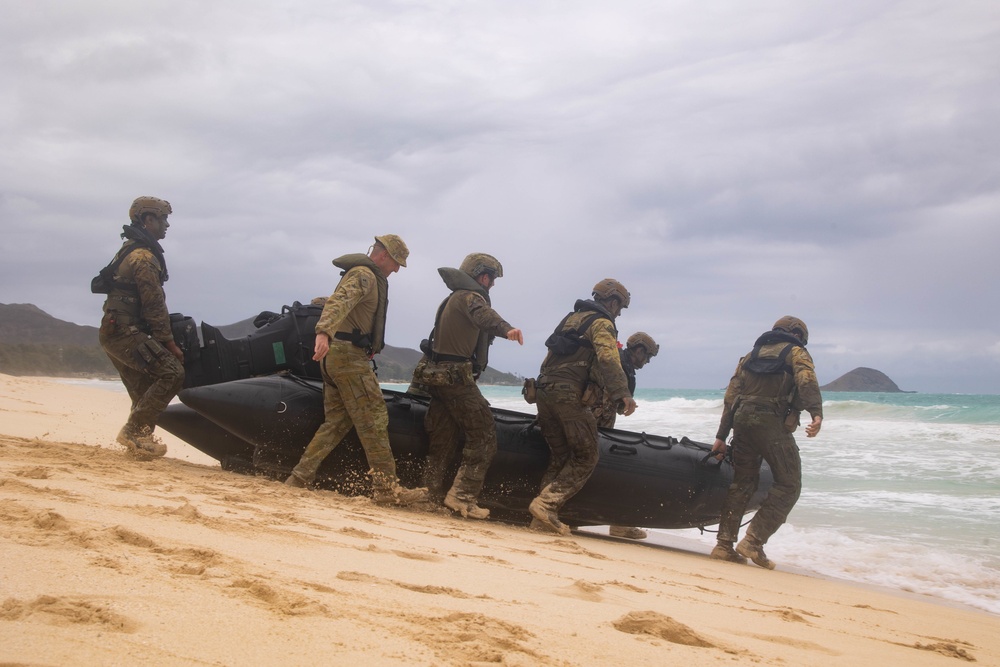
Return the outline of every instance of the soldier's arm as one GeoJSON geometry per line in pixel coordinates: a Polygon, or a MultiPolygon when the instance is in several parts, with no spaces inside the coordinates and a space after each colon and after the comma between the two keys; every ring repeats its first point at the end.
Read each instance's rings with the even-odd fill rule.
{"type": "Polygon", "coordinates": [[[153,338],[162,344],[166,345],[173,342],[173,335],[170,325],[168,309],[165,300],[165,294],[160,282],[161,269],[153,254],[148,250],[142,248],[131,253],[125,260],[131,264],[133,277],[138,293],[141,317],[150,327],[150,332],[153,338]]]}
{"type": "MultiPolygon", "coordinates": [[[[627,378],[622,367],[615,332],[611,322],[603,318],[599,318],[588,329],[585,336],[592,343],[600,375],[604,382],[604,388],[616,404],[620,401],[630,403],[634,411],[634,401],[628,389],[627,378]]],[[[626,414],[632,414],[630,409],[626,414]]]]}
{"type": "Polygon", "coordinates": [[[820,430],[823,418],[822,398],[815,372],[814,362],[806,349],[799,347],[794,347],[791,353],[792,368],[798,396],[796,402],[811,415],[813,421],[805,427],[806,437],[814,437],[820,430]]]}
{"type": "Polygon", "coordinates": [[[735,410],[735,404],[741,390],[740,373],[743,360],[742,357],[727,387],[724,399],[724,403],[723,412],[717,432],[716,437],[716,444],[722,442],[724,448],[724,442],[732,430],[735,410]]]}
{"type": "Polygon", "coordinates": [[[317,334],[324,334],[331,339],[340,325],[350,312],[372,289],[376,289],[376,280],[370,270],[364,267],[355,267],[347,272],[340,282],[332,295],[328,298],[315,328],[317,334]]]}

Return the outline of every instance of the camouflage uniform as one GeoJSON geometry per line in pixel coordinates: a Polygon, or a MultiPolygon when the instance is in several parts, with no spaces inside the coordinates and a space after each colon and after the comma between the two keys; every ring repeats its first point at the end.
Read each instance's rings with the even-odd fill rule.
{"type": "MultiPolygon", "coordinates": [[[[612,399],[610,393],[601,389],[599,399],[595,403],[592,409],[599,428],[614,428],[617,416],[616,404],[612,399]]],[[[627,379],[629,393],[634,395],[636,386],[636,371],[626,349],[619,349],[621,365],[627,379]]]]}
{"type": "Polygon", "coordinates": [[[476,354],[477,342],[484,333],[490,342],[494,336],[505,336],[513,328],[490,305],[486,297],[472,290],[457,290],[447,299],[436,327],[432,353],[414,374],[414,381],[422,385],[431,398],[424,424],[431,440],[422,485],[427,487],[431,496],[443,498],[446,490],[445,476],[456,455],[463,433],[465,440],[460,467],[451,487],[453,493],[464,505],[475,504],[482,489],[486,474],[497,448],[496,427],[489,405],[476,384],[475,377],[484,369],[486,360],[476,357],[476,367],[474,372],[472,357],[476,354]]]}
{"type": "MultiPolygon", "coordinates": [[[[100,344],[119,374],[132,402],[132,408],[125,428],[135,434],[151,432],[160,414],[184,385],[184,368],[180,361],[164,346],[173,340],[168,311],[162,286],[166,276],[164,268],[151,250],[144,246],[128,252],[115,274],[114,284],[105,301],[99,335],[100,344]]],[[[131,238],[123,244],[118,256],[137,245],[137,241],[131,238]]]]}
{"type": "MultiPolygon", "coordinates": [[[[617,345],[617,333],[610,315],[604,314],[593,321],[581,337],[592,344],[592,348],[583,346],[570,355],[555,355],[550,351],[543,362],[537,380],[537,398],[538,422],[550,450],[549,462],[541,482],[541,490],[537,498],[551,514],[557,514],[564,504],[580,491],[595,469],[599,458],[597,423],[590,405],[584,403],[584,392],[589,378],[599,378],[613,403],[630,396],[617,345]]],[[[573,331],[594,313],[589,304],[600,308],[596,303],[577,301],[576,312],[570,314],[561,331],[573,331]]]]}
{"type": "Polygon", "coordinates": [[[770,374],[755,373],[743,368],[750,355],[741,359],[726,391],[723,414],[717,434],[717,439],[724,440],[733,431],[733,448],[734,478],[723,506],[718,537],[720,542],[732,542],[737,539],[741,520],[751,497],[757,488],[762,460],[767,461],[774,477],[774,484],[747,529],[747,536],[760,545],[765,544],[784,522],[799,497],[801,489],[801,462],[798,448],[792,435],[799,422],[799,414],[803,409],[813,416],[822,416],[822,400],[811,356],[805,348],[797,344],[782,341],[763,344],[759,349],[760,359],[775,359],[789,345],[793,345],[787,356],[789,371],[770,374]]]}
{"type": "Polygon", "coordinates": [[[333,294],[328,298],[316,327],[316,333],[326,333],[331,338],[328,352],[320,364],[324,380],[324,402],[325,420],[314,435],[292,473],[304,485],[312,482],[321,463],[340,443],[353,426],[364,448],[372,474],[376,495],[390,492],[397,484],[396,469],[388,438],[388,416],[381,390],[366,351],[347,340],[356,331],[370,332],[375,315],[379,307],[379,277],[384,283],[384,278],[376,275],[377,268],[362,265],[347,270],[333,294]]]}

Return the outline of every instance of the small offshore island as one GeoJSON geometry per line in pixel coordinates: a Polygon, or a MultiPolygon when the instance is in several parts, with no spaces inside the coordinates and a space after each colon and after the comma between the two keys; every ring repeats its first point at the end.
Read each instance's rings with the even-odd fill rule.
{"type": "Polygon", "coordinates": [[[824,392],[871,392],[894,393],[917,393],[902,391],[895,382],[882,372],[871,368],[859,367],[845,374],[833,381],[819,388],[824,392]]]}

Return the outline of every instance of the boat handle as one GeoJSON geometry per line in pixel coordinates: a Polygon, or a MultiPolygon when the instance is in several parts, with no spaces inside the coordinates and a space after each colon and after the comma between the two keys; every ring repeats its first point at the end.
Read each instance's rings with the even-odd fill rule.
{"type": "Polygon", "coordinates": [[[709,459],[714,457],[715,453],[710,452],[702,458],[700,462],[702,466],[709,467],[713,467],[717,469],[721,469],[723,463],[726,459],[726,457],[713,463],[709,463],[709,459]]]}
{"type": "Polygon", "coordinates": [[[609,453],[618,453],[628,455],[635,455],[639,452],[635,447],[612,444],[609,449],[609,453]]]}

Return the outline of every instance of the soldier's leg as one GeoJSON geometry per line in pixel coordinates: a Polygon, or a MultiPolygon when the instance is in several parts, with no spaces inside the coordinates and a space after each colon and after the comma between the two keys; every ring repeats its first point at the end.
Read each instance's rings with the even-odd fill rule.
{"type": "Polygon", "coordinates": [[[570,455],[570,449],[567,443],[565,431],[561,420],[554,408],[554,403],[548,398],[546,390],[539,390],[537,404],[537,420],[543,436],[549,449],[549,459],[546,469],[543,474],[539,488],[543,489],[553,480],[568,460],[570,455]]]}
{"type": "Polygon", "coordinates": [[[398,485],[395,463],[389,443],[388,432],[388,414],[382,394],[375,375],[370,370],[366,373],[339,375],[334,378],[341,393],[345,408],[350,416],[366,454],[375,489],[393,489],[398,485]]]}
{"type": "Polygon", "coordinates": [[[317,430],[286,483],[293,486],[303,486],[313,483],[316,473],[323,460],[339,445],[352,426],[351,418],[344,405],[339,388],[334,384],[324,381],[324,421],[317,430]]]}
{"type": "Polygon", "coordinates": [[[150,338],[145,341],[136,348],[135,357],[145,377],[142,386],[144,390],[132,410],[129,421],[141,428],[152,431],[160,414],[177,394],[184,382],[184,368],[179,360],[158,342],[150,338]]]}
{"type": "Polygon", "coordinates": [[[497,447],[496,425],[488,403],[476,385],[463,386],[457,387],[448,406],[452,416],[458,423],[465,436],[465,446],[462,452],[462,462],[452,488],[461,500],[475,504],[482,489],[488,469],[496,453],[497,447]]]}
{"type": "Polygon", "coordinates": [[[772,431],[769,445],[763,456],[770,466],[775,481],[748,527],[747,535],[762,546],[781,527],[801,494],[801,460],[799,450],[792,436],[779,428],[772,431]]]}
{"type": "Polygon", "coordinates": [[[571,498],[581,490],[594,471],[599,460],[598,435],[596,421],[591,411],[582,406],[578,407],[570,404],[563,404],[558,407],[566,437],[566,441],[570,451],[567,462],[539,495],[545,504],[556,512],[571,498]]]}
{"type": "Polygon", "coordinates": [[[130,368],[110,352],[106,349],[107,356],[116,369],[123,384],[131,400],[132,408],[134,408],[145,389],[143,386],[142,381],[145,375],[130,368]]]}
{"type": "Polygon", "coordinates": [[[447,472],[457,455],[459,436],[459,426],[452,416],[447,406],[448,397],[443,387],[428,387],[427,390],[431,397],[429,407],[424,420],[424,425],[429,437],[429,449],[422,476],[422,486],[426,487],[430,496],[438,501],[443,500],[449,482],[445,480],[447,472]]]}
{"type": "Polygon", "coordinates": [[[718,537],[718,541],[731,544],[738,538],[739,528],[748,503],[755,492],[759,482],[759,474],[762,457],[756,450],[753,439],[741,433],[734,438],[733,449],[734,478],[728,490],[722,509],[718,537]]]}

